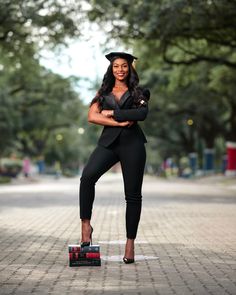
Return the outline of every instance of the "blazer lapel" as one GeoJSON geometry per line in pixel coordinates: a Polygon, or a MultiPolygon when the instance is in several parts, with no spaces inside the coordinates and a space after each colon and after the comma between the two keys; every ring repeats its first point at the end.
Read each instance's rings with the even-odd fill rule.
{"type": "Polygon", "coordinates": [[[130,93],[128,89],[122,96],[119,101],[118,103],[121,108],[122,106],[125,102],[130,96],[130,93]]]}
{"type": "Polygon", "coordinates": [[[116,102],[115,99],[112,94],[106,94],[108,95],[103,95],[104,98],[106,103],[107,104],[114,109],[116,109],[118,107],[116,102]]]}
{"type": "Polygon", "coordinates": [[[104,99],[105,99],[105,103],[109,105],[112,109],[117,109],[121,108],[130,96],[130,92],[127,90],[121,97],[119,101],[116,100],[114,95],[112,93],[105,95],[103,95],[104,99]]]}

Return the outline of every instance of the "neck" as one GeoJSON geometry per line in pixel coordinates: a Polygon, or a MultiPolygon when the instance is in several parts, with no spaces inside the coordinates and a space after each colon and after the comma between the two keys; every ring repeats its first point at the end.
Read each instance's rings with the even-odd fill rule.
{"type": "Polygon", "coordinates": [[[116,80],[115,83],[114,87],[117,88],[127,88],[127,85],[125,81],[120,81],[116,80]]]}

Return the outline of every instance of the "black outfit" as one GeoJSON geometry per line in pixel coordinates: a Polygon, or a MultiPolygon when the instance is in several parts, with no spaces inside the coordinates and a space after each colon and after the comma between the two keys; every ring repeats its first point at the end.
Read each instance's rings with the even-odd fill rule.
{"type": "Polygon", "coordinates": [[[125,197],[127,205],[126,212],[126,224],[127,238],[134,239],[136,238],[137,231],[141,210],[142,197],[141,192],[146,155],[144,143],[148,142],[137,122],[145,119],[148,112],[148,107],[146,103],[137,107],[134,104],[133,98],[128,90],[122,96],[117,103],[113,94],[105,95],[101,97],[101,103],[102,109],[109,110],[114,110],[114,119],[119,122],[126,121],[136,121],[131,127],[119,127],[105,126],[99,139],[98,144],[84,169],[81,177],[80,192],[80,219],[91,219],[92,209],[95,193],[95,185],[98,179],[116,163],[120,161],[123,175],[125,191],[125,197]]]}

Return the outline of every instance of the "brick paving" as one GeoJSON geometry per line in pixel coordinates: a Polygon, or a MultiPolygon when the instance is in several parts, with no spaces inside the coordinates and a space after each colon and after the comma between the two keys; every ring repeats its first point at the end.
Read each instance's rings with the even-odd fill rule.
{"type": "Polygon", "coordinates": [[[80,227],[77,204],[79,179],[50,179],[36,183],[8,185],[0,185],[0,294],[97,294],[122,294],[153,295],[178,294],[215,295],[236,294],[236,194],[235,185],[187,180],[162,180],[145,176],[143,191],[143,211],[135,250],[136,254],[136,264],[126,266],[121,260],[124,250],[125,233],[124,218],[125,208],[122,179],[119,174],[106,174],[97,185],[97,193],[92,222],[94,229],[93,241],[101,244],[102,267],[90,267],[68,268],[67,244],[78,242],[80,237],[80,227]]]}

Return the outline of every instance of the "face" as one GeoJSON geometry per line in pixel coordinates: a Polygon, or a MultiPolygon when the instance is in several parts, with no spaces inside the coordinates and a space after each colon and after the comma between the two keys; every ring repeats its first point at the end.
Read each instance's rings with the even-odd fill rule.
{"type": "Polygon", "coordinates": [[[118,58],[114,60],[112,68],[113,72],[113,74],[116,80],[123,81],[128,77],[129,71],[129,67],[128,63],[125,59],[119,58],[118,58]]]}

